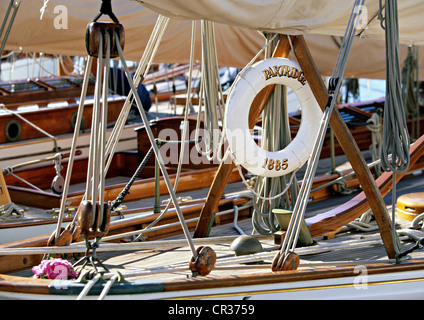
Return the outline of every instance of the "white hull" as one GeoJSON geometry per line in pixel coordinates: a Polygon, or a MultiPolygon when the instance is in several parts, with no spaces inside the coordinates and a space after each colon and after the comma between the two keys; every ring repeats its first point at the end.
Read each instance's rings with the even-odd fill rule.
{"type": "MultiPolygon", "coordinates": [[[[304,299],[313,300],[346,300],[350,299],[367,300],[376,299],[380,300],[401,299],[424,299],[424,270],[379,274],[367,276],[360,280],[356,277],[331,278],[318,280],[304,281],[281,282],[270,284],[218,288],[214,289],[201,289],[151,293],[139,294],[123,294],[115,295],[111,292],[104,298],[113,300],[140,299],[181,299],[185,300],[194,299],[257,300],[300,300],[304,299]]],[[[0,292],[0,299],[33,299],[72,300],[76,299],[77,295],[68,295],[64,294],[53,294],[47,295],[10,292],[0,292]]],[[[59,290],[66,290],[66,282],[58,284],[59,290]]],[[[98,299],[98,294],[85,296],[85,299],[98,299]]],[[[145,281],[146,285],[153,282],[145,281]]]]}

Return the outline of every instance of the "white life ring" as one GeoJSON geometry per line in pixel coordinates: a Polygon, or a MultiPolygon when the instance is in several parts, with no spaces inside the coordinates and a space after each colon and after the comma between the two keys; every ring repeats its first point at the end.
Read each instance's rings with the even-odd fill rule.
{"type": "Polygon", "coordinates": [[[268,177],[275,177],[287,174],[301,167],[310,157],[323,114],[310,88],[298,63],[284,58],[270,58],[256,63],[244,70],[237,79],[227,100],[225,119],[226,134],[232,156],[235,163],[241,165],[253,174],[268,177]],[[272,152],[260,148],[254,140],[249,130],[248,119],[250,107],[256,95],[266,86],[271,84],[282,84],[291,88],[295,93],[301,106],[302,116],[301,124],[296,136],[287,147],[280,151],[272,152]]]}

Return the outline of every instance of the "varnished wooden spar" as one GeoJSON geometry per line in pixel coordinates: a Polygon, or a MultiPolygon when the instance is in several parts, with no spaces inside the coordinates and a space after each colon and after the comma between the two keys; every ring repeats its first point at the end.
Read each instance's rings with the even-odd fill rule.
{"type": "MultiPolygon", "coordinates": [[[[306,219],[307,224],[312,237],[320,236],[329,232],[333,232],[349,222],[357,218],[367,210],[370,208],[370,200],[364,191],[343,205],[339,207],[322,214],[306,219]]],[[[410,150],[410,166],[408,171],[413,170],[414,165],[424,153],[424,134],[414,143],[410,150]]],[[[376,184],[384,197],[392,188],[393,172],[384,172],[381,176],[376,179],[376,184]]],[[[408,172],[406,170],[405,172],[396,174],[396,183],[408,172]]]]}

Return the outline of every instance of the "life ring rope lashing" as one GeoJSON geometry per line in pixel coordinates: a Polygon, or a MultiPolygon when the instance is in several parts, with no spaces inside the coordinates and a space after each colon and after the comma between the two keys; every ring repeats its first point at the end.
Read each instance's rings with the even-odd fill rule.
{"type": "Polygon", "coordinates": [[[323,114],[310,88],[298,63],[285,58],[270,58],[256,63],[243,71],[237,79],[228,98],[226,106],[225,123],[226,135],[234,162],[256,175],[268,177],[277,177],[290,173],[299,168],[308,160],[312,152],[323,114]],[[296,136],[286,148],[273,152],[265,150],[257,145],[250,132],[248,123],[249,109],[256,95],[265,87],[272,84],[280,84],[285,85],[292,89],[296,95],[301,106],[302,115],[301,124],[296,136]]]}

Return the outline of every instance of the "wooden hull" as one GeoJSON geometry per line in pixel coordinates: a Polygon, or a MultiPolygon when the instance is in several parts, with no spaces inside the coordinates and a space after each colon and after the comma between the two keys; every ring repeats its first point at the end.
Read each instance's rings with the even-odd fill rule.
{"type": "MultiPolygon", "coordinates": [[[[78,108],[78,104],[74,103],[66,106],[35,108],[35,110],[21,111],[17,112],[28,121],[45,131],[51,135],[55,136],[72,133],[74,132],[74,126],[76,115],[78,108]]],[[[13,114],[2,114],[0,117],[0,127],[5,128],[6,135],[0,135],[0,143],[5,143],[28,140],[45,137],[47,136],[13,114]],[[19,126],[21,131],[20,135],[15,134],[16,128],[8,126],[11,121],[15,122],[16,126],[19,126]]],[[[108,121],[113,122],[118,118],[126,98],[120,98],[108,101],[108,121]]],[[[84,105],[82,130],[89,130],[91,126],[93,103],[84,105]]]]}
{"type": "MultiPolygon", "coordinates": [[[[45,219],[42,221],[36,219],[27,221],[8,222],[0,224],[0,244],[18,241],[42,235],[50,234],[54,230],[58,220],[52,217],[51,219],[45,219]]],[[[60,197],[56,195],[34,191],[25,188],[13,187],[9,187],[9,191],[12,201],[21,205],[37,206],[41,206],[45,209],[60,208],[60,197]]],[[[213,181],[215,170],[211,169],[203,169],[196,172],[188,172],[184,173],[180,176],[178,192],[185,192],[202,188],[207,188],[213,181]]],[[[154,197],[155,178],[148,178],[136,182],[131,189],[130,193],[125,200],[130,201],[154,197]]],[[[127,183],[122,183],[107,187],[105,201],[114,201],[127,183]]],[[[73,192],[67,199],[71,206],[77,207],[82,200],[83,192],[73,192]]],[[[154,208],[139,208],[141,209],[123,210],[123,215],[130,216],[146,212],[150,215],[154,208]]],[[[186,204],[197,203],[197,211],[200,211],[204,199],[194,199],[196,200],[186,202],[186,204]]],[[[239,172],[235,169],[229,182],[236,182],[240,180],[239,172]]],[[[161,194],[167,194],[167,190],[163,178],[160,179],[160,190],[161,194]]],[[[121,221],[125,226],[124,228],[135,228],[141,223],[133,221],[134,225],[127,225],[125,221],[121,221]]],[[[175,174],[169,176],[173,184],[175,181],[175,174]]],[[[67,218],[64,222],[69,222],[73,218],[67,218]]],[[[174,210],[171,211],[176,219],[174,210]]],[[[115,215],[117,221],[120,218],[115,215]]]]}

